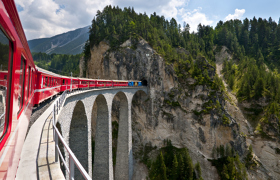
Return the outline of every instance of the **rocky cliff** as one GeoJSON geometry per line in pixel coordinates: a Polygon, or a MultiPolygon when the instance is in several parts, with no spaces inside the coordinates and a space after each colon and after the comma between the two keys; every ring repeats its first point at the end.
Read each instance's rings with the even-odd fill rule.
{"type": "MultiPolygon", "coordinates": [[[[212,165],[211,160],[218,158],[214,152],[218,147],[225,146],[231,147],[241,158],[244,164],[249,153],[249,145],[252,144],[254,154],[250,161],[258,162],[256,166],[249,168],[248,175],[248,179],[276,179],[280,177],[277,171],[278,163],[276,159],[270,162],[265,158],[275,158],[280,159],[272,150],[278,147],[277,142],[263,140],[255,137],[252,128],[243,115],[233,94],[214,90],[208,85],[198,83],[196,78],[184,76],[179,78],[175,71],[172,63],[168,64],[143,38],[136,42],[128,40],[116,50],[112,50],[106,41],[102,41],[98,46],[94,46],[91,50],[91,58],[87,63],[86,76],[90,78],[108,79],[139,80],[147,80],[150,93],[146,96],[140,93],[135,95],[132,108],[133,122],[132,126],[133,130],[133,151],[135,160],[134,171],[134,179],[146,179],[148,172],[148,168],[142,163],[143,156],[147,156],[152,159],[157,150],[164,146],[164,140],[169,139],[175,147],[180,148],[186,147],[188,148],[194,164],[199,161],[202,171],[202,177],[205,179],[220,179],[216,167],[212,165]]],[[[195,59],[202,71],[206,73],[210,81],[214,81],[216,72],[221,74],[221,60],[228,56],[223,48],[222,51],[216,55],[217,63],[217,68],[209,64],[205,58],[200,56],[195,59]]],[[[86,70],[81,67],[80,72],[86,70]]]]}

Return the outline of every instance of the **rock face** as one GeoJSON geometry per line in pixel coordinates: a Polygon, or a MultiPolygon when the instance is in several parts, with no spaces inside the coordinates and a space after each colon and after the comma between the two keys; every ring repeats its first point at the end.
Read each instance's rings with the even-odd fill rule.
{"type": "MultiPolygon", "coordinates": [[[[196,80],[191,78],[185,79],[183,84],[177,76],[171,65],[167,65],[162,57],[144,40],[140,39],[135,48],[129,39],[117,50],[111,50],[109,45],[103,40],[100,44],[91,49],[91,59],[88,61],[86,74],[88,78],[131,80],[147,80],[150,93],[146,96],[140,93],[135,95],[132,108],[133,150],[135,161],[133,179],[145,179],[148,171],[144,164],[139,162],[147,148],[153,149],[146,154],[152,158],[154,157],[153,150],[163,147],[165,139],[170,139],[173,145],[179,148],[187,147],[194,164],[199,162],[202,170],[202,177],[205,179],[220,179],[216,169],[208,159],[212,159],[213,149],[222,145],[229,145],[242,157],[246,156],[248,152],[248,143],[246,140],[245,134],[249,135],[252,131],[246,120],[234,103],[225,100],[224,95],[217,93],[211,96],[212,91],[204,85],[195,85],[196,80]],[[203,114],[196,113],[202,111],[205,104],[210,101],[217,102],[222,106],[219,110],[210,108],[209,113],[203,114]],[[225,125],[222,121],[221,113],[229,119],[229,123],[225,125]],[[240,135],[242,131],[244,135],[240,135]]],[[[210,78],[214,77],[216,68],[211,66],[204,57],[199,60],[214,70],[208,72],[210,78]]],[[[249,179],[255,179],[251,175],[249,179]]],[[[252,169],[252,173],[257,172],[252,169]]]]}
{"type": "MultiPolygon", "coordinates": [[[[267,106],[269,104],[265,98],[261,98],[257,101],[253,101],[249,102],[245,101],[238,103],[235,95],[230,92],[232,91],[228,89],[229,96],[232,102],[226,101],[226,108],[231,115],[237,122],[239,125],[241,133],[247,136],[246,141],[247,146],[251,145],[253,149],[254,157],[258,164],[257,167],[248,170],[248,179],[280,179],[280,173],[279,169],[280,163],[279,124],[278,118],[273,116],[269,117],[269,125],[261,122],[261,125],[266,134],[271,137],[268,139],[261,138],[259,134],[254,129],[257,125],[257,120],[253,119],[248,122],[245,116],[252,115],[252,111],[255,112],[267,106]]],[[[228,51],[226,47],[222,47],[221,51],[218,54],[217,52],[215,57],[217,66],[217,74],[222,77],[221,71],[222,69],[222,64],[224,60],[228,60],[232,58],[228,51]]],[[[227,85],[224,80],[224,84],[227,85]]]]}

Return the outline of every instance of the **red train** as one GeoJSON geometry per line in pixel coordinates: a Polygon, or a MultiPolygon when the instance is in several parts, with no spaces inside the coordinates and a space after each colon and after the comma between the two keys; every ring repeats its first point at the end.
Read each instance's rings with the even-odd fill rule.
{"type": "Polygon", "coordinates": [[[37,67],[35,66],[17,11],[14,1],[10,0],[2,0],[0,4],[0,179],[14,179],[16,174],[18,165],[20,160],[20,155],[26,134],[33,105],[39,104],[43,101],[64,91],[72,91],[78,89],[83,89],[103,87],[111,87],[130,86],[141,85],[141,82],[135,81],[104,80],[96,79],[90,79],[62,76],[37,67]]]}
{"type": "MultiPolygon", "coordinates": [[[[82,78],[63,76],[56,74],[38,67],[36,67],[36,79],[35,77],[36,83],[36,89],[34,92],[34,103],[35,105],[39,104],[47,99],[65,91],[73,91],[79,89],[86,89],[104,87],[113,87],[128,86],[129,82],[128,81],[118,80],[110,80],[92,79],[82,78]]],[[[134,81],[138,83],[140,82],[136,81],[134,81]]],[[[1,78],[1,73],[0,76],[1,78]]]]}

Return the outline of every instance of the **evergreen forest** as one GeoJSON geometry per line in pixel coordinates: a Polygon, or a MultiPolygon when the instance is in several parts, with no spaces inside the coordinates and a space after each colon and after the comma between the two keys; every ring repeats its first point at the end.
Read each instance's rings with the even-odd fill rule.
{"type": "Polygon", "coordinates": [[[73,77],[78,77],[79,75],[79,63],[82,56],[82,54],[75,55],[57,54],[49,54],[38,52],[40,53],[32,53],[32,55],[35,65],[42,68],[53,72],[58,74],[67,76],[71,76],[71,71],[73,77]]]}

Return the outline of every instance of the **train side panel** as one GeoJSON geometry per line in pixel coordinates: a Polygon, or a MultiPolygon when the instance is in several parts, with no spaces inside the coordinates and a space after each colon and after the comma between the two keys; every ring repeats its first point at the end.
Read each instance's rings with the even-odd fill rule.
{"type": "Polygon", "coordinates": [[[35,79],[31,77],[36,71],[34,63],[20,22],[14,2],[5,0],[0,3],[0,32],[1,36],[0,43],[1,52],[0,66],[0,155],[1,159],[0,164],[0,179],[14,179],[15,177],[20,158],[22,148],[26,134],[30,116],[32,111],[34,96],[34,84],[35,79]]]}

